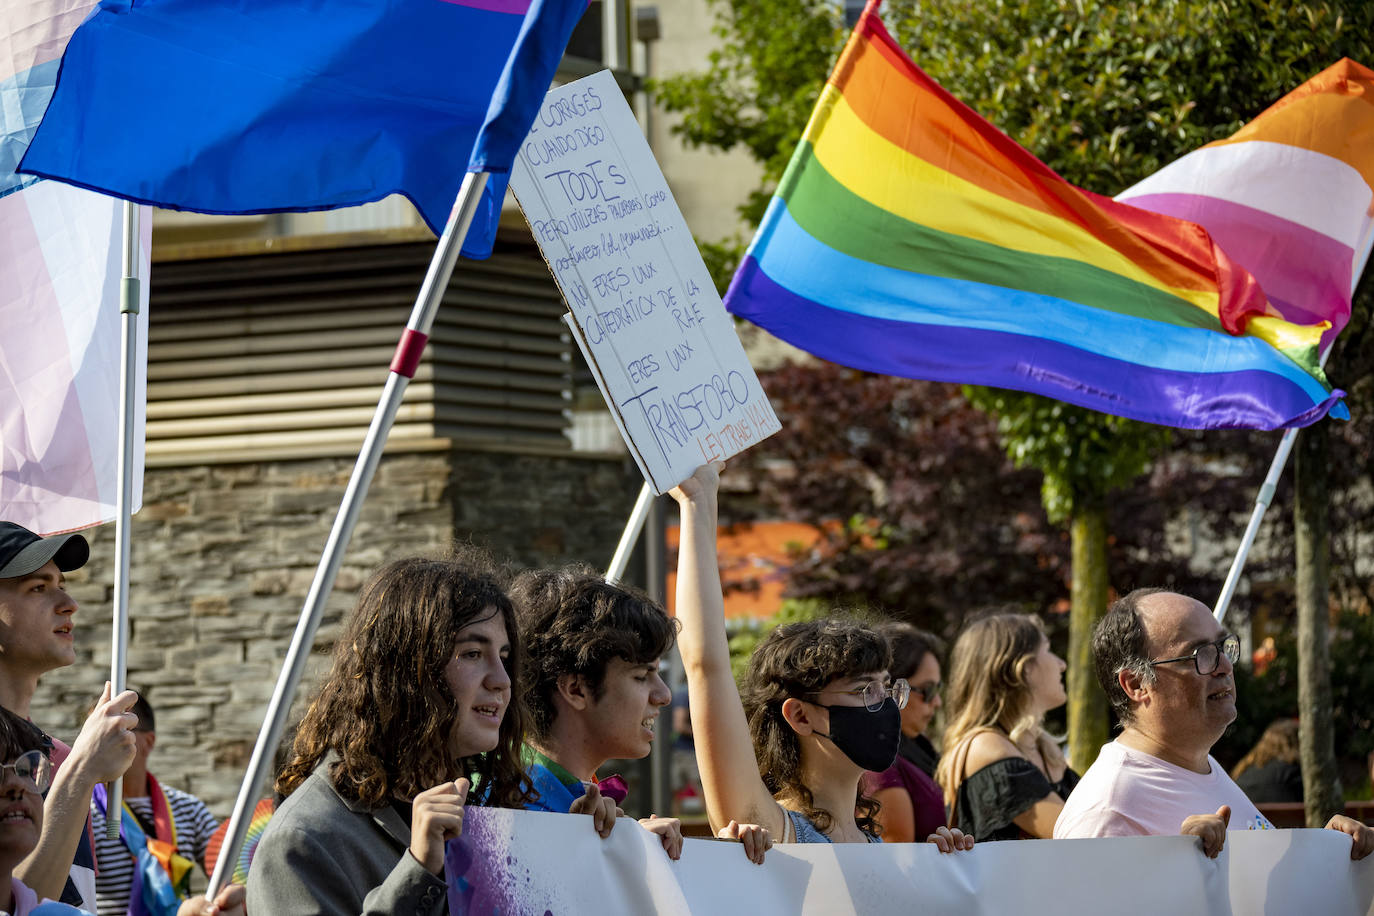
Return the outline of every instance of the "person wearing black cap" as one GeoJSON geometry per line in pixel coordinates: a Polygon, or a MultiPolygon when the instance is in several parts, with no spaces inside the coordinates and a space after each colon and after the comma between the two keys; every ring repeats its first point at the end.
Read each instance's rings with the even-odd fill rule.
{"type": "MultiPolygon", "coordinates": [[[[46,672],[75,663],[73,618],[78,606],[65,590],[65,573],[81,567],[89,557],[89,545],[79,533],[42,537],[14,523],[0,521],[0,705],[27,720],[39,679],[46,672]]],[[[95,910],[94,863],[88,825],[88,805],[95,785],[120,779],[133,759],[135,745],[133,731],[138,719],[130,710],[137,696],[130,690],[112,698],[109,683],[71,748],[54,740],[53,758],[58,770],[44,802],[45,828],[36,848],[15,870],[15,875],[40,895],[95,910]]]]}

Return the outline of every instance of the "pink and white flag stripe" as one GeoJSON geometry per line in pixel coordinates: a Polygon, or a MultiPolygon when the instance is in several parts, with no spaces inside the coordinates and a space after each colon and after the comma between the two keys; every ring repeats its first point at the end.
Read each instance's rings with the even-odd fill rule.
{"type": "Polygon", "coordinates": [[[1374,242],[1374,72],[1346,58],[1299,86],[1228,139],[1209,144],[1179,159],[1117,196],[1118,200],[1203,225],[1224,250],[1258,279],[1279,316],[1304,325],[1328,320],[1332,327],[1322,336],[1325,348],[1349,320],[1353,287],[1374,242]]]}
{"type": "MultiPolygon", "coordinates": [[[[68,38],[95,4],[92,0],[0,0],[0,221],[0,446],[0,518],[46,533],[85,528],[115,518],[120,362],[121,201],[51,181],[35,181],[13,173],[52,93],[57,65],[68,38]]],[[[152,226],[148,208],[143,208],[141,250],[142,301],[140,311],[133,510],[141,505],[146,384],[147,282],[152,226]]]]}

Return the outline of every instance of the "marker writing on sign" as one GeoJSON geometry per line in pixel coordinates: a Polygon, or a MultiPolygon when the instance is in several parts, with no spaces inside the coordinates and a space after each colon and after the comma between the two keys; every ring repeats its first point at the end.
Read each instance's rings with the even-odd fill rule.
{"type": "Polygon", "coordinates": [[[667,396],[650,396],[661,390],[658,385],[642,391],[620,403],[622,411],[633,404],[639,407],[642,418],[653,434],[662,456],[667,460],[670,449],[675,452],[693,443],[696,431],[740,412],[749,396],[749,385],[744,375],[737,370],[728,370],[723,376],[717,372],[705,381],[667,396]]]}
{"type": "MultiPolygon", "coordinates": [[[[628,182],[618,165],[597,159],[575,169],[561,169],[547,173],[543,177],[546,182],[555,178],[570,205],[596,200],[606,202],[617,201],[622,198],[613,189],[628,182]]],[[[616,216],[624,215],[617,211],[616,216]]]]}

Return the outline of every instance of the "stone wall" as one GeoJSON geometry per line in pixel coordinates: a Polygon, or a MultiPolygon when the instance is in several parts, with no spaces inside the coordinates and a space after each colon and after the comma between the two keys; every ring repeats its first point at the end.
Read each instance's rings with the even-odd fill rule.
{"type": "MultiPolygon", "coordinates": [[[[133,525],[128,684],[146,693],[157,713],[157,744],[149,766],[165,783],[201,796],[219,818],[229,814],[352,466],[351,458],[147,470],[143,506],[133,525]]],[[[598,566],[609,562],[641,482],[624,458],[471,451],[386,455],[378,469],[321,623],[296,713],[321,673],[354,594],[371,570],[385,561],[413,553],[439,554],[454,541],[472,541],[522,565],[586,561],[598,566]]],[[[92,560],[68,579],[76,601],[77,664],[45,675],[34,701],[32,716],[44,728],[70,743],[109,675],[113,525],[90,531],[92,560]]]]}

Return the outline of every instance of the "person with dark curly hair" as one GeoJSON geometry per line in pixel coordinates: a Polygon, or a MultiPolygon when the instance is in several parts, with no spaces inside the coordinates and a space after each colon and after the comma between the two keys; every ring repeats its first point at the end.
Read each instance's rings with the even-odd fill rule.
{"type": "MultiPolygon", "coordinates": [[[[689,686],[691,718],[709,819],[715,830],[741,821],[760,825],[785,842],[880,842],[876,802],[861,793],[860,779],[866,771],[884,771],[895,760],[908,684],[888,677],[891,655],[886,639],[867,625],[835,617],[777,627],[762,640],[751,657],[744,687],[738,692],[731,672],[716,551],[719,462],[703,467],[672,491],[682,513],[676,609],[682,625],[679,643],[689,686]]],[[[972,838],[943,827],[927,838],[945,852],[972,847],[972,838]]]]}
{"type": "MultiPolygon", "coordinates": [[[[526,808],[557,813],[589,813],[602,837],[609,835],[626,795],[620,780],[597,781],[596,772],[608,759],[641,759],[650,753],[660,710],[671,703],[671,692],[660,676],[660,661],[676,640],[676,625],[663,608],[642,592],[611,583],[586,566],[527,571],[518,576],[511,588],[527,658],[520,689],[530,712],[530,731],[527,737],[527,769],[538,796],[526,808]]],[[[682,848],[681,822],[676,818],[651,816],[638,822],[659,836],[669,858],[678,859],[682,848]]],[[[750,859],[760,863],[770,838],[757,828],[730,835],[743,841],[750,859]]]]}
{"type": "MultiPolygon", "coordinates": [[[[625,797],[622,783],[599,785],[595,771],[609,759],[638,759],[649,755],[659,710],[671,701],[671,692],[659,675],[659,661],[675,640],[675,626],[664,610],[644,594],[610,583],[587,567],[573,567],[526,571],[517,577],[511,590],[528,659],[520,687],[530,712],[530,732],[527,736],[527,769],[538,797],[525,806],[531,810],[592,814],[597,831],[604,837],[610,833],[625,797]]],[[[681,825],[676,818],[650,816],[639,823],[660,836],[670,858],[679,858],[682,846],[681,825]]]]}
{"type": "Polygon", "coordinates": [[[297,731],[290,760],[278,778],[277,789],[285,797],[257,847],[249,877],[249,907],[253,912],[327,916],[403,913],[437,915],[445,911],[444,842],[461,833],[465,804],[521,807],[531,791],[519,757],[526,716],[511,689],[521,672],[522,654],[512,603],[496,579],[475,560],[408,558],[384,566],[365,584],[335,649],[332,667],[297,731]]]}

